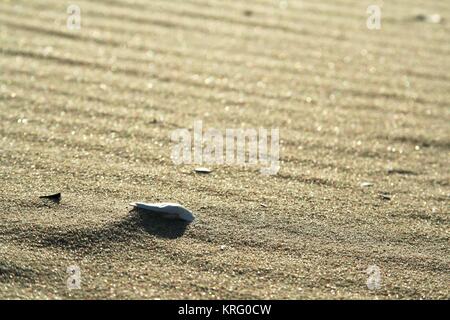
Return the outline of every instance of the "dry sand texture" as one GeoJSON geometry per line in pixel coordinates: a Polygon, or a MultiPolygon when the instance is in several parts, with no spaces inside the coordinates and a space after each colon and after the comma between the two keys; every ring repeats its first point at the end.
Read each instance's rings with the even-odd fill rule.
{"type": "Polygon", "coordinates": [[[366,8],[381,1],[334,0],[320,1],[119,0],[74,1],[81,9],[81,30],[67,30],[67,2],[53,0],[0,0],[0,180],[0,298],[281,298],[449,298],[449,264],[450,38],[450,5],[449,1],[403,0],[383,2],[381,30],[368,30],[366,8]],[[276,176],[262,176],[256,167],[212,165],[212,174],[193,174],[193,165],[175,166],[170,159],[172,130],[192,127],[194,120],[202,120],[205,127],[226,128],[280,128],[282,167],[276,176]],[[197,220],[188,227],[171,222],[151,220],[128,210],[130,201],[177,201],[195,212],[197,220]],[[76,264],[81,270],[81,290],[68,290],[66,268],[76,264]],[[370,291],[366,285],[368,265],[380,267],[381,288],[370,291]],[[63,192],[60,204],[47,204],[37,197],[54,192],[63,192]],[[440,23],[430,23],[415,16],[437,13],[444,18],[440,23]],[[392,195],[390,201],[379,196],[382,192],[392,195]],[[366,181],[375,185],[362,188],[360,184],[366,181]]]}

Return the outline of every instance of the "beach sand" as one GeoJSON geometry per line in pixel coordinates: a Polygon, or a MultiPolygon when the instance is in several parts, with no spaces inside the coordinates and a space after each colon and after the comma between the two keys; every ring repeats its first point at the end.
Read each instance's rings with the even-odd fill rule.
{"type": "Polygon", "coordinates": [[[0,299],[106,299],[110,298],[277,299],[449,299],[450,106],[450,3],[446,1],[390,1],[382,4],[381,30],[369,30],[366,25],[368,1],[345,0],[327,1],[244,1],[192,0],[160,1],[132,0],[75,1],[81,10],[81,29],[67,29],[67,3],[54,0],[1,1],[0,11],[0,299]],[[174,145],[170,138],[175,129],[192,129],[194,121],[202,120],[204,129],[251,128],[280,129],[280,171],[275,175],[261,175],[258,165],[202,165],[214,170],[209,174],[196,174],[196,164],[175,165],[170,157],[174,145]],[[195,213],[196,220],[187,226],[172,220],[161,220],[131,210],[129,202],[178,202],[195,213]],[[80,289],[68,290],[69,266],[80,268],[80,289]],[[437,24],[417,18],[418,14],[436,14],[444,19],[437,24]],[[41,200],[39,196],[62,192],[60,204],[41,200]],[[368,286],[376,275],[371,270],[380,270],[376,288],[368,286]]]}

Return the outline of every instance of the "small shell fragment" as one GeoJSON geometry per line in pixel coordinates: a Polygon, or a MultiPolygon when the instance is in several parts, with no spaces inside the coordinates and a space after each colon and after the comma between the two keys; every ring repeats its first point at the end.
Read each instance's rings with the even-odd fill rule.
{"type": "Polygon", "coordinates": [[[409,175],[417,175],[417,173],[411,170],[404,169],[398,168],[389,168],[387,171],[387,172],[390,176],[392,174],[409,175]]]}
{"type": "Polygon", "coordinates": [[[362,188],[369,187],[373,186],[374,184],[370,182],[362,182],[360,185],[362,188]]]}
{"type": "Polygon", "coordinates": [[[59,203],[61,199],[61,193],[56,193],[54,194],[42,196],[39,196],[39,198],[46,200],[53,201],[51,202],[59,203]]]}
{"type": "Polygon", "coordinates": [[[194,171],[197,173],[207,174],[212,172],[212,170],[208,168],[202,167],[197,167],[199,168],[195,168],[194,171]]]}
{"type": "Polygon", "coordinates": [[[147,211],[150,213],[158,214],[162,217],[170,219],[178,219],[183,220],[188,222],[192,222],[195,218],[191,211],[185,208],[181,205],[177,203],[151,203],[135,202],[129,204],[139,209],[147,211]]]}
{"type": "Polygon", "coordinates": [[[384,200],[390,201],[392,198],[392,196],[388,193],[384,192],[380,192],[379,195],[380,198],[384,200]]]}
{"type": "Polygon", "coordinates": [[[419,14],[415,17],[417,21],[422,21],[424,22],[437,24],[442,22],[442,19],[440,15],[438,14],[419,14]]]}

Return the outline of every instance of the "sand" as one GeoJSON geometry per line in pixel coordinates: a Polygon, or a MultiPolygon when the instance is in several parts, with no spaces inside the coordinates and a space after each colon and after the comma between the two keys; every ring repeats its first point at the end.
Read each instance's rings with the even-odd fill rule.
{"type": "Polygon", "coordinates": [[[0,6],[0,299],[107,299],[111,298],[276,299],[449,299],[449,251],[450,59],[449,34],[450,4],[445,1],[390,1],[383,4],[380,31],[366,28],[368,1],[244,1],[192,0],[163,1],[129,0],[75,1],[81,9],[81,30],[67,30],[67,3],[54,0],[1,1],[0,6]],[[171,132],[181,128],[192,129],[195,120],[202,120],[204,128],[280,128],[280,169],[277,175],[261,175],[258,166],[204,165],[213,170],[210,174],[195,174],[196,164],[175,165],[170,157],[172,149],[171,132]],[[197,219],[189,225],[153,218],[131,210],[129,202],[177,202],[193,211],[197,219]],[[80,267],[81,289],[68,290],[68,266],[80,267]],[[381,271],[377,288],[368,289],[369,265],[381,271]],[[419,14],[437,14],[444,18],[437,24],[414,18],[419,14]],[[62,192],[60,204],[41,201],[38,196],[62,192]],[[374,185],[361,187],[365,181],[374,185]]]}

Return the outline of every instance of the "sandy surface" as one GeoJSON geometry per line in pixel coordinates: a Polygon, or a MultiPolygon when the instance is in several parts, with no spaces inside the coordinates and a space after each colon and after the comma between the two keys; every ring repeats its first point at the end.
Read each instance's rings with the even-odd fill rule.
{"type": "Polygon", "coordinates": [[[81,30],[73,31],[66,29],[66,3],[59,1],[0,0],[0,298],[275,298],[279,299],[354,298],[450,298],[449,284],[450,120],[450,3],[446,1],[384,1],[381,30],[366,29],[367,8],[373,1],[344,0],[283,2],[268,0],[236,1],[201,0],[165,1],[128,0],[74,1],[81,9],[81,30]],[[214,171],[206,176],[193,173],[194,165],[175,166],[170,158],[173,145],[169,136],[176,128],[192,128],[194,120],[202,120],[205,128],[280,128],[282,167],[276,176],[261,176],[257,166],[210,166],[214,171]],[[195,212],[196,221],[187,226],[130,212],[129,201],[178,202],[195,212]],[[76,264],[81,270],[81,290],[68,290],[66,268],[76,264]],[[366,284],[370,264],[380,267],[381,288],[370,291],[366,284]],[[445,20],[435,25],[415,18],[418,14],[439,13],[445,20]],[[60,204],[43,203],[39,196],[61,191],[60,204]],[[380,193],[390,193],[391,200],[380,198],[380,193]],[[371,187],[360,187],[364,181],[374,183],[371,187]]]}

